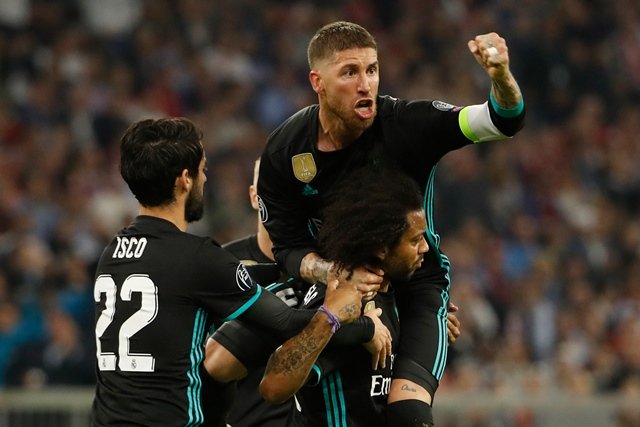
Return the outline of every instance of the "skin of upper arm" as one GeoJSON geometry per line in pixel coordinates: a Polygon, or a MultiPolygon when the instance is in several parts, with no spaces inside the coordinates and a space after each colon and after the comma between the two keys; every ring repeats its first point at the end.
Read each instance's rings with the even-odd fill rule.
{"type": "Polygon", "coordinates": [[[204,365],[209,375],[217,381],[224,383],[238,380],[244,378],[248,373],[246,367],[228,350],[214,339],[210,338],[207,341],[205,350],[206,354],[204,365]]]}

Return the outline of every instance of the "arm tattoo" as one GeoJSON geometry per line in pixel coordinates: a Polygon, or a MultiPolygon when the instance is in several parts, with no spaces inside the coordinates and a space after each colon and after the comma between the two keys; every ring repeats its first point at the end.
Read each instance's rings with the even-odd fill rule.
{"type": "Polygon", "coordinates": [[[360,311],[357,305],[355,304],[350,304],[341,308],[339,313],[341,318],[340,321],[342,322],[346,319],[354,319],[360,315],[360,311]]]}
{"type": "Polygon", "coordinates": [[[415,393],[417,392],[417,389],[406,384],[404,384],[401,386],[401,390],[406,391],[407,391],[415,393]]]}
{"type": "Polygon", "coordinates": [[[310,253],[303,258],[300,269],[300,273],[301,277],[311,283],[316,283],[318,282],[326,284],[327,280],[327,274],[332,265],[333,264],[323,259],[318,255],[314,253],[310,253]]]}
{"type": "Polygon", "coordinates": [[[317,337],[304,333],[290,346],[289,345],[288,351],[280,352],[279,357],[274,357],[268,368],[273,373],[285,375],[290,375],[298,369],[310,355],[318,351],[321,346],[320,341],[317,337]]]}
{"type": "Polygon", "coordinates": [[[513,108],[517,106],[521,100],[522,96],[520,89],[513,75],[509,72],[507,77],[498,81],[493,79],[492,84],[493,94],[498,104],[505,108],[513,108]]]}
{"type": "Polygon", "coordinates": [[[265,370],[265,374],[275,374],[287,376],[303,375],[306,377],[311,367],[320,353],[327,343],[332,335],[329,331],[329,326],[324,318],[318,318],[316,314],[310,324],[301,333],[284,343],[270,358],[265,370]]]}

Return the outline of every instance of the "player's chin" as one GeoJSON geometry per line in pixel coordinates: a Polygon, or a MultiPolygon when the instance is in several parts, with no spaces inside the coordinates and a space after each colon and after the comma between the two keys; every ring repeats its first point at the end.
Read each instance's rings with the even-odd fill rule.
{"type": "Polygon", "coordinates": [[[363,118],[357,115],[356,116],[352,121],[351,126],[352,124],[352,128],[357,128],[361,130],[359,131],[364,131],[371,127],[373,124],[375,118],[375,114],[373,117],[369,118],[363,118]]]}

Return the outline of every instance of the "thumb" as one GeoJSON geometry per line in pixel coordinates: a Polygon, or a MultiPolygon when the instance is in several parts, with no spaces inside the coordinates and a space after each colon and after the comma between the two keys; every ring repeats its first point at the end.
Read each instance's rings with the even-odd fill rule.
{"type": "Polygon", "coordinates": [[[339,282],[337,279],[332,279],[334,280],[329,280],[326,286],[328,291],[330,290],[334,290],[338,288],[339,282]]]}
{"type": "Polygon", "coordinates": [[[471,53],[475,54],[478,50],[478,47],[476,42],[474,41],[476,40],[469,40],[467,44],[469,49],[471,53]]]}
{"type": "Polygon", "coordinates": [[[378,317],[380,317],[382,313],[382,309],[381,308],[377,308],[374,310],[374,314],[378,317]]]}

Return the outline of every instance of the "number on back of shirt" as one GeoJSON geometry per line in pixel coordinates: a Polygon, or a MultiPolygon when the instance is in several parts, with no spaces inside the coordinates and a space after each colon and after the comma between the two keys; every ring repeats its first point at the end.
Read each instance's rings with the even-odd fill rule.
{"type": "Polygon", "coordinates": [[[158,305],[157,288],[153,282],[147,275],[134,274],[127,277],[123,283],[120,291],[119,300],[129,302],[132,298],[133,293],[141,293],[141,304],[139,309],[123,322],[119,329],[117,353],[102,350],[101,338],[114,319],[118,297],[116,283],[110,275],[100,275],[96,280],[94,288],[94,300],[100,303],[101,295],[105,294],[105,305],[96,323],[95,333],[96,339],[96,351],[99,369],[103,371],[111,371],[116,370],[116,364],[121,371],[154,372],[155,358],[149,353],[130,353],[130,338],[151,323],[156,318],[158,305]]]}

